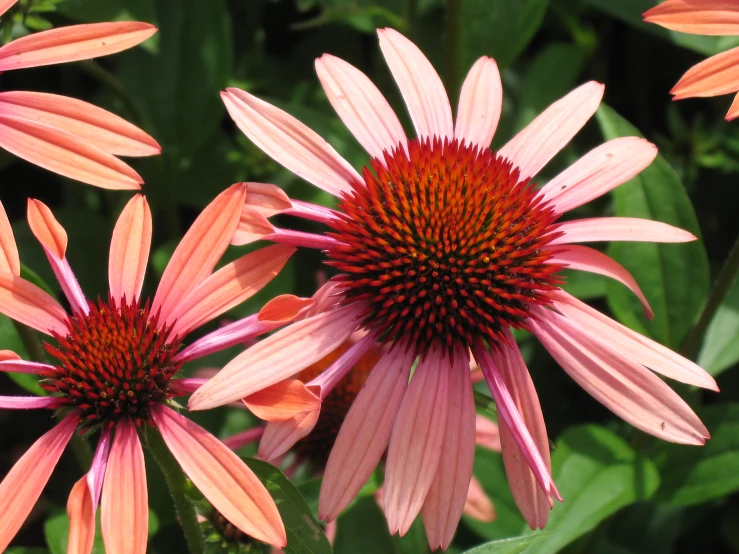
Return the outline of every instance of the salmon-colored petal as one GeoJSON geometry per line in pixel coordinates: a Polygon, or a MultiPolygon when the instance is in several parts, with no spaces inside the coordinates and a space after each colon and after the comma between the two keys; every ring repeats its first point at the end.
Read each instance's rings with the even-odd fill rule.
{"type": "Polygon", "coordinates": [[[680,32],[703,35],[739,35],[739,5],[733,0],[667,0],[644,13],[643,17],[646,22],[658,24],[666,28],[680,32]]]}
{"type": "Polygon", "coordinates": [[[496,514],[494,506],[491,500],[485,492],[478,480],[473,476],[470,482],[468,489],[467,497],[464,508],[464,514],[472,518],[482,522],[491,522],[495,520],[496,514]]]}
{"type": "Polygon", "coordinates": [[[111,241],[108,269],[110,294],[118,302],[125,298],[129,303],[140,297],[141,290],[146,271],[152,236],[152,218],[149,206],[145,196],[137,194],[129,201],[116,222],[111,241]]]}
{"type": "Polygon", "coordinates": [[[286,379],[253,394],[243,399],[244,405],[255,415],[264,421],[284,421],[302,412],[314,411],[320,408],[321,399],[301,381],[297,379],[286,379]]]}
{"type": "Polygon", "coordinates": [[[122,118],[92,104],[80,100],[58,95],[36,92],[11,91],[0,93],[0,113],[6,114],[35,121],[70,133],[110,154],[128,156],[149,156],[159,154],[162,149],[153,138],[122,118]]]}
{"type": "Polygon", "coordinates": [[[262,209],[247,204],[244,207],[236,230],[231,240],[231,244],[237,246],[243,246],[259,240],[269,240],[270,236],[275,233],[275,228],[263,213],[262,209]]]}
{"type": "Polygon", "coordinates": [[[106,468],[101,500],[101,529],[107,554],[146,554],[148,535],[148,498],[144,455],[134,423],[128,417],[122,417],[116,425],[115,433],[106,468]]]}
{"type": "Polygon", "coordinates": [[[476,444],[491,450],[501,452],[500,433],[499,427],[496,423],[484,416],[477,414],[476,417],[476,444]]]}
{"type": "Polygon", "coordinates": [[[644,139],[637,137],[619,137],[597,147],[571,165],[540,189],[539,195],[548,201],[557,213],[564,213],[599,197],[635,176],[652,163],[657,154],[657,147],[644,139]]]}
{"type": "Polygon", "coordinates": [[[303,298],[288,294],[277,296],[265,304],[258,314],[259,321],[266,322],[287,323],[297,318],[300,313],[315,305],[316,301],[312,298],[303,298]]]}
{"type": "Polygon", "coordinates": [[[641,365],[573,321],[544,308],[531,307],[537,318],[530,318],[532,330],[552,356],[578,384],[597,400],[624,420],[645,432],[667,441],[685,444],[703,445],[709,436],[708,431],[688,405],[665,382],[641,365]]]}
{"type": "Polygon", "coordinates": [[[0,550],[3,553],[22,525],[35,504],[52,473],[78,422],[78,415],[74,413],[69,415],[34,443],[16,463],[0,484],[0,550]]]}
{"type": "Polygon", "coordinates": [[[470,70],[462,86],[456,118],[455,129],[455,138],[468,144],[473,144],[485,148],[489,147],[495,133],[501,115],[503,90],[497,65],[494,59],[484,56],[475,63],[470,70]]]}
{"type": "Polygon", "coordinates": [[[449,407],[449,388],[450,360],[437,348],[432,348],[418,364],[401,404],[390,439],[387,458],[384,500],[384,510],[391,534],[397,532],[402,536],[406,533],[417,516],[430,489],[441,457],[449,407]]]}
{"type": "Polygon", "coordinates": [[[467,355],[459,350],[453,354],[454,358],[449,377],[449,382],[447,419],[442,447],[443,454],[440,458],[434,479],[426,497],[421,511],[429,545],[433,551],[439,548],[446,550],[452,541],[464,509],[472,476],[475,448],[475,409],[467,355]]]}
{"type": "Polygon", "coordinates": [[[556,238],[549,243],[552,245],[567,244],[583,242],[615,241],[630,241],[672,243],[688,242],[698,240],[692,233],[661,222],[644,219],[624,217],[602,217],[576,220],[564,222],[557,227],[557,231],[562,233],[562,236],[556,238]]]}
{"type": "Polygon", "coordinates": [[[96,508],[93,503],[86,476],[84,476],[74,485],[70,493],[67,504],[67,510],[70,521],[70,525],[67,551],[76,554],[90,554],[92,550],[95,534],[96,523],[95,518],[96,508]]]}
{"type": "Polygon", "coordinates": [[[244,431],[231,436],[223,440],[223,444],[235,451],[245,446],[253,444],[255,442],[260,440],[264,432],[264,426],[259,426],[244,431]]]}
{"type": "Polygon", "coordinates": [[[739,46],[732,49],[713,56],[695,65],[685,73],[671,91],[676,100],[692,97],[708,97],[731,93],[739,90],[739,46]]]}
{"type": "Polygon", "coordinates": [[[0,71],[40,66],[83,60],[116,53],[139,44],[155,33],[157,29],[148,23],[136,22],[112,22],[69,26],[36,33],[14,40],[0,49],[0,71]]]}
{"type": "Polygon", "coordinates": [[[34,164],[63,176],[102,188],[114,190],[138,190],[143,180],[131,167],[112,155],[67,132],[36,121],[0,113],[0,147],[34,164]]]}
{"type": "Polygon", "coordinates": [[[585,124],[598,108],[604,92],[604,85],[592,81],[582,85],[551,105],[512,139],[499,151],[499,155],[510,160],[520,171],[520,178],[525,179],[535,175],[564,147],[585,124]]]}
{"type": "Polygon", "coordinates": [[[289,114],[239,89],[229,88],[221,96],[231,117],[244,134],[256,145],[276,161],[303,179],[328,192],[335,195],[351,191],[353,182],[363,182],[358,173],[321,137],[289,114]]]}
{"type": "Polygon", "coordinates": [[[276,506],[266,489],[249,468],[230,450],[212,435],[198,425],[168,408],[158,405],[152,411],[152,417],[165,442],[183,470],[212,505],[232,524],[250,536],[278,547],[286,546],[286,533],[276,506]]]}
{"type": "Polygon", "coordinates": [[[297,442],[310,434],[314,429],[320,415],[320,403],[316,409],[299,413],[286,420],[269,422],[265,427],[259,446],[258,455],[261,459],[274,463],[291,449],[297,442]]]}
{"type": "Polygon", "coordinates": [[[238,224],[245,200],[246,190],[242,183],[237,183],[218,195],[199,215],[176,248],[161,278],[152,306],[152,313],[160,312],[160,322],[168,322],[171,315],[192,290],[196,287],[210,274],[229,244],[238,224]]]}
{"type": "Polygon", "coordinates": [[[0,350],[0,362],[3,362],[19,360],[21,359],[19,355],[11,350],[0,350]]]}
{"type": "Polygon", "coordinates": [[[739,94],[737,94],[734,99],[727,114],[725,119],[728,121],[732,121],[738,117],[739,117],[739,94]]]}
{"type": "Polygon", "coordinates": [[[5,272],[0,272],[0,313],[41,332],[48,334],[57,333],[66,337],[67,329],[67,314],[58,302],[47,293],[37,286],[21,278],[5,272]]]}
{"type": "Polygon", "coordinates": [[[16,276],[20,276],[20,263],[18,251],[11,225],[7,216],[4,206],[0,202],[0,271],[4,271],[12,274],[16,276]]]}
{"type": "Polygon", "coordinates": [[[272,245],[247,254],[224,266],[204,280],[189,293],[169,314],[170,320],[176,320],[172,333],[182,336],[212,320],[254,295],[272,280],[283,268],[296,248],[283,245],[272,245]]]}
{"type": "Polygon", "coordinates": [[[34,199],[29,199],[27,206],[27,219],[32,232],[42,245],[53,253],[59,258],[64,258],[66,251],[68,240],[66,232],[62,226],[56,219],[50,209],[46,205],[39,201],[34,199]]]}
{"type": "Polygon", "coordinates": [[[255,209],[261,213],[265,218],[287,211],[293,207],[293,203],[284,191],[276,185],[253,182],[244,182],[247,190],[246,196],[245,211],[241,218],[249,218],[249,213],[246,209],[255,209]]]}
{"type": "Polygon", "coordinates": [[[332,310],[292,324],[253,346],[232,360],[212,379],[192,395],[188,405],[190,410],[200,410],[222,405],[242,398],[294,375],[334,351],[356,328],[355,319],[359,312],[357,306],[347,306],[332,310]]]}
{"type": "Polygon", "coordinates": [[[453,139],[454,129],[451,108],[443,83],[430,62],[416,45],[395,30],[387,28],[378,31],[380,47],[392,74],[404,99],[418,136],[422,138],[431,138],[435,137],[453,139]]]}
{"type": "Polygon", "coordinates": [[[17,0],[0,0],[0,16],[1,16],[11,7],[19,1],[17,0]]]}
{"type": "Polygon", "coordinates": [[[366,75],[345,61],[333,56],[326,54],[316,61],[316,71],[328,99],[341,119],[357,140],[373,158],[384,161],[383,151],[389,152],[394,148],[407,145],[407,139],[401,123],[383,95],[366,75]]]}

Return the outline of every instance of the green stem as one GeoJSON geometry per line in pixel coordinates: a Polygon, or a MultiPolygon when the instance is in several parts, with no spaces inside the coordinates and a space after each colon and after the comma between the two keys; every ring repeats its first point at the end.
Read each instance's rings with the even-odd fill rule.
{"type": "Polygon", "coordinates": [[[169,450],[158,432],[151,427],[147,427],[146,434],[146,445],[159,466],[164,476],[174,503],[179,522],[183,530],[191,554],[202,554],[204,547],[204,541],[194,504],[187,494],[187,479],[178,463],[169,450]]]}
{"type": "Polygon", "coordinates": [[[458,92],[458,70],[460,55],[461,27],[461,12],[462,0],[447,0],[447,5],[445,23],[444,76],[445,74],[446,87],[450,102],[452,106],[456,105],[458,92]]]}
{"type": "Polygon", "coordinates": [[[692,359],[695,357],[701,344],[705,331],[712,320],[716,312],[725,298],[735,278],[739,272],[739,238],[737,238],[716,280],[698,320],[686,339],[681,349],[681,353],[687,358],[692,359]]]}

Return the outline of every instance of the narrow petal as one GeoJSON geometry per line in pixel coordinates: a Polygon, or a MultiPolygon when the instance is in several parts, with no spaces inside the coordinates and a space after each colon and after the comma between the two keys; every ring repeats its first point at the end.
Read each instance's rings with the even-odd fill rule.
{"type": "Polygon", "coordinates": [[[8,272],[16,276],[20,276],[20,263],[18,251],[11,225],[7,216],[4,206],[0,202],[0,271],[8,272]]]}
{"type": "Polygon", "coordinates": [[[598,108],[604,92],[604,85],[592,81],[582,85],[551,105],[504,146],[499,152],[500,156],[507,158],[520,169],[520,179],[533,177],[564,147],[585,124],[598,108]]]}
{"type": "Polygon", "coordinates": [[[224,266],[204,280],[187,295],[169,314],[170,320],[176,320],[172,333],[182,336],[212,320],[251,297],[271,281],[283,268],[296,248],[283,245],[272,245],[247,254],[224,266]]]}
{"type": "Polygon", "coordinates": [[[266,218],[287,211],[293,207],[293,202],[281,188],[276,185],[252,182],[244,182],[247,190],[246,197],[242,219],[249,216],[247,209],[255,209],[266,218]]]}
{"type": "Polygon", "coordinates": [[[335,195],[351,191],[353,182],[363,182],[358,173],[321,137],[289,114],[239,89],[229,88],[221,96],[231,117],[244,134],[257,146],[276,161],[303,179],[328,192],[335,195]]]}
{"type": "Polygon", "coordinates": [[[67,315],[63,308],[47,293],[35,285],[21,278],[8,273],[0,272],[0,312],[8,317],[46,334],[57,333],[65,337],[67,330],[67,315]]]}
{"type": "Polygon", "coordinates": [[[674,95],[676,100],[692,97],[708,97],[731,93],[739,90],[739,46],[732,49],[713,56],[695,65],[684,74],[670,92],[674,95]]]}
{"type": "Polygon", "coordinates": [[[501,451],[500,432],[498,424],[484,416],[477,414],[476,419],[476,444],[493,451],[499,452],[501,451]]]}
{"type": "Polygon", "coordinates": [[[22,410],[29,409],[54,409],[59,407],[59,398],[48,396],[0,396],[0,409],[18,409],[22,410]]]}
{"type": "Polygon", "coordinates": [[[464,508],[464,514],[476,520],[483,522],[491,522],[495,520],[496,516],[494,505],[483,489],[479,481],[473,476],[470,482],[468,489],[467,497],[464,508]]]}
{"type": "Polygon", "coordinates": [[[535,318],[530,319],[533,332],[555,359],[575,381],[593,397],[624,420],[645,432],[667,441],[685,444],[703,445],[710,434],[689,406],[663,381],[648,370],[571,320],[543,308],[537,308],[535,318]]]}
{"type": "Polygon", "coordinates": [[[502,106],[503,91],[500,76],[497,65],[494,59],[484,56],[475,63],[470,70],[462,86],[457,113],[455,127],[455,138],[460,141],[464,140],[468,144],[474,144],[484,148],[489,147],[495,133],[500,117],[502,106]]]}
{"type": "Polygon", "coordinates": [[[432,65],[419,48],[405,37],[393,29],[387,28],[378,31],[380,47],[392,74],[404,99],[418,136],[424,138],[451,139],[455,136],[451,108],[443,83],[432,65]]]}
{"type": "Polygon", "coordinates": [[[313,431],[320,415],[320,403],[318,409],[299,413],[286,420],[269,422],[265,427],[264,433],[260,441],[258,455],[262,459],[273,463],[286,453],[300,440],[304,438],[313,431]]]}
{"type": "Polygon", "coordinates": [[[739,93],[734,98],[734,99],[727,114],[725,119],[728,121],[732,121],[739,117],[739,93]]]}
{"type": "Polygon", "coordinates": [[[406,135],[398,118],[383,95],[366,75],[348,63],[336,57],[326,54],[316,61],[316,71],[328,99],[341,119],[357,140],[373,158],[384,160],[383,152],[401,146],[405,147],[407,143],[406,135]]]}
{"type": "Polygon", "coordinates": [[[29,199],[27,206],[27,219],[32,232],[42,245],[60,259],[65,257],[68,240],[66,232],[62,226],[56,219],[50,209],[46,205],[39,201],[34,199],[29,199]]]}
{"type": "Polygon", "coordinates": [[[0,16],[2,16],[7,10],[18,2],[18,0],[0,0],[0,16]]]}
{"type": "Polygon", "coordinates": [[[627,241],[673,243],[688,242],[698,240],[692,233],[661,222],[644,219],[623,217],[602,217],[576,220],[564,222],[557,227],[557,231],[563,233],[563,235],[551,241],[551,245],[567,244],[583,242],[616,241],[627,241]]]}
{"type": "Polygon", "coordinates": [[[548,201],[557,213],[564,213],[599,197],[632,178],[652,163],[657,154],[657,147],[644,139],[637,137],[620,137],[605,143],[592,150],[550,181],[539,190],[539,195],[548,201]]]}
{"type": "Polygon", "coordinates": [[[157,29],[148,23],[136,22],[111,22],[68,26],[32,34],[15,40],[0,49],[0,71],[40,66],[83,60],[116,53],[139,44],[155,33],[157,29]]]}
{"type": "Polygon", "coordinates": [[[454,354],[453,364],[449,376],[449,382],[447,419],[440,460],[431,486],[422,507],[422,516],[429,545],[433,551],[438,548],[446,550],[452,541],[464,509],[472,476],[475,448],[475,408],[470,377],[469,364],[466,353],[457,350],[454,354]]]}
{"type": "Polygon", "coordinates": [[[146,271],[152,236],[152,218],[149,206],[145,197],[138,194],[131,198],[117,220],[111,240],[108,269],[110,294],[118,303],[124,298],[129,302],[139,298],[146,271]]]}
{"type": "Polygon", "coordinates": [[[16,463],[0,484],[0,551],[4,552],[9,544],[23,524],[35,504],[52,473],[77,424],[78,416],[74,413],[69,415],[34,443],[16,463]]]}
{"type": "Polygon", "coordinates": [[[165,322],[188,294],[210,274],[229,244],[238,224],[245,200],[246,190],[242,183],[237,183],[218,195],[199,215],[178,245],[169,262],[161,278],[152,306],[152,313],[160,312],[160,321],[165,322]]]}
{"type": "Polygon", "coordinates": [[[34,164],[63,176],[106,189],[117,190],[139,190],[143,180],[131,167],[112,155],[67,132],[36,121],[0,113],[0,147],[34,164]]]}
{"type": "Polygon", "coordinates": [[[154,139],[135,126],[121,118],[101,108],[83,101],[63,96],[36,92],[11,91],[0,93],[0,113],[11,115],[25,119],[29,119],[67,132],[112,155],[133,156],[149,156],[159,154],[161,149],[154,139]]]}
{"type": "Polygon", "coordinates": [[[355,318],[358,314],[358,308],[354,306],[346,306],[305,319],[281,330],[251,347],[228,363],[217,375],[191,396],[188,406],[192,410],[200,410],[222,405],[242,398],[294,375],[321,359],[334,350],[347,339],[356,328],[355,318]]]}
{"type": "Polygon", "coordinates": [[[418,364],[404,397],[393,428],[388,449],[384,501],[384,510],[391,533],[405,534],[418,514],[430,489],[439,464],[446,427],[449,399],[449,378],[451,361],[437,349],[432,349],[418,364]]]}
{"type": "Polygon", "coordinates": [[[643,17],[646,22],[657,24],[672,30],[686,33],[704,35],[739,35],[739,5],[732,0],[667,0],[644,13],[643,17]]]}
{"type": "Polygon", "coordinates": [[[247,466],[219,440],[195,423],[163,406],[158,406],[152,410],[152,417],[165,442],[184,471],[211,504],[232,524],[248,535],[278,547],[284,547],[286,543],[286,533],[276,506],[266,489],[247,466]]]}
{"type": "Polygon", "coordinates": [[[318,410],[321,402],[320,398],[301,381],[297,379],[286,379],[251,395],[243,399],[244,405],[255,415],[264,421],[284,421],[302,412],[318,410]]]}
{"type": "Polygon", "coordinates": [[[57,371],[54,365],[22,360],[13,353],[16,358],[6,358],[0,361],[0,371],[5,372],[11,372],[41,375],[47,376],[57,371]]]}
{"type": "Polygon", "coordinates": [[[347,373],[359,364],[373,347],[377,348],[377,342],[378,334],[375,332],[369,332],[357,340],[354,340],[354,344],[339,356],[330,366],[308,382],[306,386],[318,389],[321,400],[325,400],[328,395],[347,373]]]}
{"type": "Polygon", "coordinates": [[[558,264],[565,264],[570,269],[585,271],[606,276],[616,280],[628,287],[641,301],[647,319],[651,320],[654,314],[646,298],[632,275],[622,266],[607,255],[588,247],[578,245],[558,246],[556,252],[548,262],[558,264]]]}
{"type": "Polygon", "coordinates": [[[223,444],[235,451],[245,446],[251,445],[255,442],[260,440],[264,432],[264,426],[258,426],[260,427],[255,427],[231,436],[223,440],[223,444]]]}
{"type": "Polygon", "coordinates": [[[258,314],[259,321],[264,322],[287,323],[296,319],[299,315],[315,305],[316,301],[312,298],[303,298],[288,294],[275,297],[262,307],[258,314]]]}
{"type": "Polygon", "coordinates": [[[144,455],[135,425],[129,418],[124,417],[116,424],[115,433],[106,468],[101,500],[101,528],[107,554],[145,554],[148,540],[148,498],[144,455]]]}
{"type": "Polygon", "coordinates": [[[393,427],[405,393],[414,357],[412,350],[402,345],[398,345],[383,356],[373,369],[352,405],[340,429],[326,465],[319,498],[319,517],[326,521],[334,521],[351,502],[375,469],[388,445],[393,427]]]}

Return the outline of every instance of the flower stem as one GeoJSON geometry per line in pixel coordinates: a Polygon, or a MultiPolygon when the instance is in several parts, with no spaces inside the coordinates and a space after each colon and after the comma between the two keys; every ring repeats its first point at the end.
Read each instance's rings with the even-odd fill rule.
{"type": "Polygon", "coordinates": [[[445,22],[445,38],[444,61],[445,86],[452,106],[456,105],[458,90],[458,70],[460,54],[461,28],[461,12],[462,0],[447,0],[447,4],[445,22]]]}
{"type": "Polygon", "coordinates": [[[739,272],[739,236],[731,250],[716,280],[703,309],[695,325],[684,342],[680,352],[689,359],[694,359],[698,351],[707,328],[721,304],[724,300],[735,278],[739,272]]]}
{"type": "Polygon", "coordinates": [[[188,485],[186,476],[175,459],[172,455],[158,432],[151,427],[147,427],[146,434],[146,445],[159,466],[164,476],[174,503],[179,522],[182,528],[191,554],[202,554],[204,547],[204,539],[197,518],[197,513],[193,501],[188,497],[187,492],[188,485]]]}

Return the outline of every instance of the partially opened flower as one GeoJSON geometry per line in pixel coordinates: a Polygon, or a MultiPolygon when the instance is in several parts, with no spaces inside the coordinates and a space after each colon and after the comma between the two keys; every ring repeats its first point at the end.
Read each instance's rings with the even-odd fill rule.
{"type": "MultiPolygon", "coordinates": [[[[180,347],[187,334],[252,296],[279,272],[295,249],[278,244],[247,254],[213,272],[237,228],[245,199],[245,187],[240,183],[227,189],[202,211],[173,253],[153,298],[140,298],[152,236],[152,219],[146,199],[138,194],[130,200],[118,220],[113,233],[108,264],[110,289],[108,299],[86,300],[66,259],[67,235],[47,206],[36,200],[28,201],[28,223],[40,242],[72,310],[69,314],[48,293],[21,277],[18,252],[5,212],[0,210],[0,312],[55,339],[45,346],[54,363],[23,361],[11,352],[3,352],[0,371],[35,373],[49,396],[32,397],[0,396],[0,409],[53,409],[61,420],[31,447],[0,484],[0,551],[4,551],[30,512],[75,430],[84,433],[99,431],[98,444],[90,471],[73,487],[68,504],[70,523],[69,552],[85,554],[91,552],[97,506],[100,502],[102,533],[108,553],[142,553],[146,552],[148,513],[147,488],[142,447],[137,430],[149,425],[159,433],[187,475],[219,512],[241,531],[276,546],[285,545],[285,531],[273,499],[249,468],[213,435],[177,412],[171,399],[191,391],[189,379],[175,377],[184,362],[237,343],[285,323],[284,319],[250,317],[207,335],[180,351],[180,347]]],[[[288,317],[289,307],[273,311],[275,316],[288,317]]]]}
{"type": "MultiPolygon", "coordinates": [[[[731,0],[666,0],[643,14],[644,20],[675,31],[700,35],[739,35],[739,3],[731,0]]],[[[689,69],[671,90],[675,100],[694,97],[710,97],[739,92],[739,46],[711,57],[689,69]]],[[[731,121],[739,116],[739,93],[735,98],[725,118],[731,121]]]]}
{"type": "Polygon", "coordinates": [[[602,195],[641,172],[656,156],[656,147],[639,137],[619,138],[597,147],[537,191],[530,180],[564,147],[596,111],[605,89],[596,82],[586,83],[553,104],[496,153],[489,148],[500,115],[503,90],[495,61],[484,56],[474,64],[462,87],[456,123],[441,79],[419,49],[395,30],[379,32],[381,48],[407,106],[418,136],[410,140],[383,95],[363,73],[340,59],[325,54],[315,65],[331,105],[373,160],[359,173],[319,136],[286,113],[241,90],[231,89],[222,94],[228,110],[240,129],[269,155],[304,179],[339,197],[336,211],[291,200],[278,188],[263,186],[249,192],[237,242],[266,238],[281,243],[321,248],[327,252],[327,264],[343,272],[331,281],[316,313],[281,330],[240,354],[189,399],[190,409],[204,409],[241,399],[286,379],[326,356],[357,330],[367,333],[324,372],[323,387],[333,387],[349,371],[353,359],[377,340],[387,345],[344,421],[328,459],[319,502],[319,516],[333,521],[355,496],[387,450],[384,509],[391,531],[405,533],[421,512],[433,548],[449,546],[464,506],[472,472],[475,438],[475,417],[470,368],[470,350],[482,369],[498,408],[501,446],[509,482],[519,508],[532,528],[544,526],[558,492],[551,476],[548,438],[537,394],[510,329],[530,329],[568,373],[595,398],[631,424],[658,437],[679,443],[703,444],[709,434],[691,408],[651,370],[693,385],[715,389],[715,382],[702,368],[593,310],[560,289],[562,267],[604,274],[625,284],[642,300],[646,314],[652,315],[646,300],[630,273],[606,255],[577,243],[617,240],[659,242],[695,241],[693,234],[655,221],[616,217],[557,222],[562,214],[602,195]],[[276,228],[267,218],[276,213],[289,213],[322,222],[330,229],[324,236],[276,228]]]}
{"type": "MultiPolygon", "coordinates": [[[[135,171],[115,156],[147,156],[159,154],[161,149],[155,140],[138,128],[112,113],[80,100],[47,93],[13,91],[0,93],[0,147],[34,164],[64,176],[106,189],[139,189],[143,181],[135,171]]],[[[139,44],[154,34],[157,29],[150,24],[137,22],[113,22],[77,25],[45,31],[19,38],[0,48],[0,72],[88,59],[116,53],[139,44]]],[[[17,1],[0,2],[0,16],[17,1]]]]}

